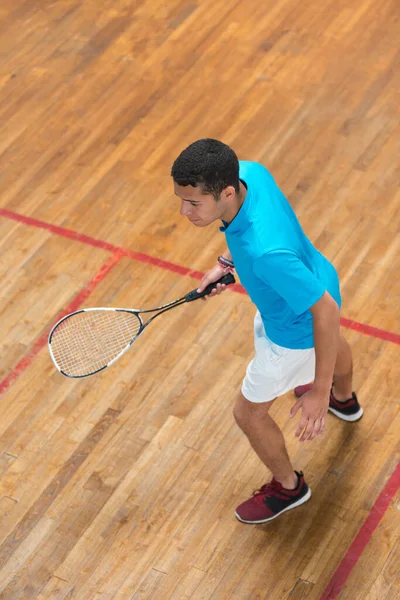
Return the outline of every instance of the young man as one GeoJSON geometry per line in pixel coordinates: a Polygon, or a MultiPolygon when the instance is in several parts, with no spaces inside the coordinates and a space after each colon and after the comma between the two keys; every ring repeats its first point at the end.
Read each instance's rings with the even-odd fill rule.
{"type": "MultiPolygon", "coordinates": [[[[244,523],[264,523],[307,501],[312,494],[301,472],[294,471],[289,459],[282,433],[268,413],[275,399],[293,388],[299,399],[290,412],[293,417],[301,408],[301,416],[296,434],[302,443],[323,433],[328,410],[345,421],[357,421],[363,412],[352,389],[352,361],[351,350],[339,331],[339,310],[341,303],[338,276],[332,264],[318,252],[305,235],[291,207],[267,170],[260,163],[239,161],[233,150],[221,142],[213,139],[202,139],[193,143],[181,153],[172,166],[175,193],[181,200],[180,213],[197,227],[204,227],[221,219],[228,247],[216,264],[202,279],[199,291],[218,279],[230,268],[234,267],[257,310],[254,322],[255,356],[250,363],[234,408],[234,417],[260,459],[272,471],[273,479],[255,492],[252,497],[237,508],[236,517],[244,523]]],[[[211,296],[219,294],[226,288],[219,283],[211,296]]]]}

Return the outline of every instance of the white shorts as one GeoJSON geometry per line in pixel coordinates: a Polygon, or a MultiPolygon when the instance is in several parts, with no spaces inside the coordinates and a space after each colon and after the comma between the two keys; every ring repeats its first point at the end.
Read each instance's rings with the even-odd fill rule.
{"type": "Polygon", "coordinates": [[[254,321],[255,358],[248,365],[242,388],[242,393],[248,401],[258,403],[269,402],[293,389],[297,386],[309,383],[314,380],[315,370],[315,349],[289,349],[277,345],[267,338],[262,320],[259,312],[257,311],[254,321]]]}

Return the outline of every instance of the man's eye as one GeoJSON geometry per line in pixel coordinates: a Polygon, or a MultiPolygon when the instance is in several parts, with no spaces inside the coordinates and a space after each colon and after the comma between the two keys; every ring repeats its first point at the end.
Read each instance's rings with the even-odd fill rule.
{"type": "Polygon", "coordinates": [[[190,202],[191,206],[194,206],[195,207],[199,205],[196,203],[191,202],[191,204],[190,202]]]}

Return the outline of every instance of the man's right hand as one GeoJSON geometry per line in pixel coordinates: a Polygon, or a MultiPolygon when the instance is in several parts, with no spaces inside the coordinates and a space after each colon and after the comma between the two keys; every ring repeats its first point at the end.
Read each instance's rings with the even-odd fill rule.
{"type": "MultiPolygon", "coordinates": [[[[217,263],[211,270],[206,273],[202,279],[200,284],[196,291],[200,292],[203,291],[208,285],[217,281],[226,274],[225,270],[217,263]]],[[[213,297],[220,294],[228,287],[224,284],[217,284],[216,288],[212,290],[212,291],[208,296],[204,296],[201,300],[205,300],[209,297],[213,297]]]]}

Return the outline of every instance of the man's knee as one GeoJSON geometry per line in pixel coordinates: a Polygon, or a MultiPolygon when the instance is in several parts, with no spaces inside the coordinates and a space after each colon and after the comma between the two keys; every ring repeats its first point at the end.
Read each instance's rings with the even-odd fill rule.
{"type": "Polygon", "coordinates": [[[242,393],[239,393],[233,411],[234,418],[239,427],[245,432],[255,424],[259,422],[268,415],[270,409],[274,401],[259,403],[251,402],[244,397],[242,393]]]}

